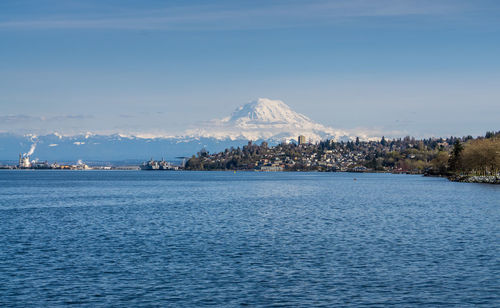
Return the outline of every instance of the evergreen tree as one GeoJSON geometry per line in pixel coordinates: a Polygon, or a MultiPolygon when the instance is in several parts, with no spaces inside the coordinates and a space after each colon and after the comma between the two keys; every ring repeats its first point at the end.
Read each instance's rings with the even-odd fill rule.
{"type": "Polygon", "coordinates": [[[463,150],[463,146],[461,142],[457,139],[456,139],[454,143],[453,148],[448,164],[450,171],[455,172],[459,171],[461,167],[461,155],[463,150]]]}

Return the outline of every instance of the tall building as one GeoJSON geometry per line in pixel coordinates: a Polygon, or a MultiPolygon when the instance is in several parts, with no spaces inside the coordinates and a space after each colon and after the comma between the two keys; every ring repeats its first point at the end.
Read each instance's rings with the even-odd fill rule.
{"type": "Polygon", "coordinates": [[[299,145],[307,143],[306,142],[306,137],[302,135],[298,136],[298,143],[299,145]]]}

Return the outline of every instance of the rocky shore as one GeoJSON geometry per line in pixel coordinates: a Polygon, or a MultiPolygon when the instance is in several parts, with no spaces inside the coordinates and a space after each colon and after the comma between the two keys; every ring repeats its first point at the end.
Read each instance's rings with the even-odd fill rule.
{"type": "Polygon", "coordinates": [[[494,176],[473,176],[459,175],[449,176],[449,180],[457,182],[474,183],[499,184],[500,184],[500,175],[494,176]]]}

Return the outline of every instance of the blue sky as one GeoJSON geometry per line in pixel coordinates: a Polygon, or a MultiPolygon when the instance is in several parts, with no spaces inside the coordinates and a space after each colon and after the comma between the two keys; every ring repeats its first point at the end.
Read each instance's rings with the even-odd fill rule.
{"type": "Polygon", "coordinates": [[[19,0],[0,1],[0,131],[45,133],[56,131],[70,134],[89,131],[105,133],[147,132],[165,134],[177,134],[201,121],[225,116],[238,106],[261,96],[283,100],[294,109],[325,125],[348,130],[368,130],[387,135],[437,136],[479,134],[500,128],[500,1],[352,0],[328,1],[93,1],[19,0]]]}

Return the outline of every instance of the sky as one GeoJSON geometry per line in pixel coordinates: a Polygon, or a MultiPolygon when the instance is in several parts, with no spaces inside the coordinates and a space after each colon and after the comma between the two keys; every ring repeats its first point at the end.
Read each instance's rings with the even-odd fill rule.
{"type": "Polygon", "coordinates": [[[295,110],[324,125],[350,131],[371,131],[388,136],[412,135],[416,137],[482,135],[487,131],[500,129],[500,1],[384,0],[226,1],[36,0],[0,0],[0,132],[45,134],[56,131],[67,135],[90,131],[96,133],[147,133],[159,135],[177,135],[203,121],[227,116],[238,106],[261,97],[282,100],[295,110]]]}

